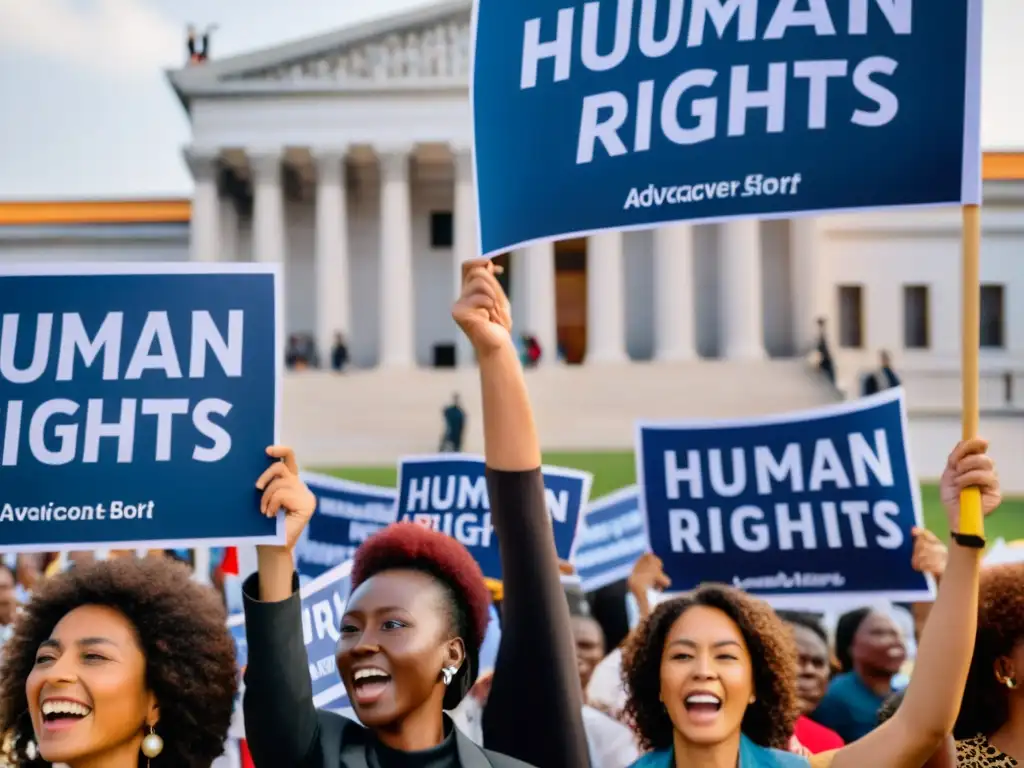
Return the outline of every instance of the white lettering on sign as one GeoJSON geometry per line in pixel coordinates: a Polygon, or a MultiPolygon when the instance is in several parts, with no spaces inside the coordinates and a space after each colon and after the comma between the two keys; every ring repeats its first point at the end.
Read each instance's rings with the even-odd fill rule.
{"type": "MultiPolygon", "coordinates": [[[[843,88],[858,93],[865,106],[851,110],[847,122],[868,129],[890,124],[899,112],[899,99],[884,81],[895,73],[900,63],[887,55],[871,55],[859,61],[828,59],[770,61],[754,73],[748,64],[738,62],[725,70],[698,68],[680,72],[669,82],[637,81],[635,91],[613,90],[587,95],[581,104],[576,163],[592,163],[599,145],[609,157],[650,150],[654,131],[677,145],[692,145],[716,139],[723,128],[729,138],[747,135],[749,113],[763,112],[766,133],[783,133],[786,129],[787,104],[795,93],[807,93],[806,117],[798,127],[814,130],[826,129],[830,88],[843,88]],[[751,86],[751,81],[764,82],[764,87],[751,86]]],[[[558,9],[552,18],[533,17],[524,23],[520,79],[520,90],[533,89],[540,83],[542,62],[552,85],[570,80],[574,67],[598,73],[611,72],[624,63],[634,49],[645,58],[656,59],[686,48],[695,48],[721,40],[749,43],[779,41],[793,31],[825,38],[866,36],[870,28],[886,30],[896,36],[912,36],[912,0],[848,0],[845,14],[833,13],[826,0],[761,0],[774,10],[769,14],[759,14],[759,0],[620,0],[558,9]],[[614,35],[611,41],[598,38],[602,12],[614,14],[614,35]],[[659,19],[658,13],[667,3],[669,11],[659,19]],[[846,19],[845,29],[835,22],[846,19]]]]}

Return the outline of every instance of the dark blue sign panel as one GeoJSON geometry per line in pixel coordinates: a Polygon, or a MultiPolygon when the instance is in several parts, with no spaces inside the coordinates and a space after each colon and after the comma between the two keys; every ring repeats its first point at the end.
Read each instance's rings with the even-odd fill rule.
{"type": "Polygon", "coordinates": [[[352,558],[357,547],[370,536],[396,520],[397,491],[393,488],[380,487],[303,471],[302,479],[318,499],[316,511],[296,547],[296,568],[302,578],[315,578],[327,570],[352,558]]]}
{"type": "Polygon", "coordinates": [[[246,264],[60,265],[50,268],[0,266],[0,551],[42,551],[112,547],[172,547],[283,541],[283,525],[260,515],[255,481],[270,464],[265,449],[276,442],[281,351],[277,267],[246,264]]]}
{"type": "Polygon", "coordinates": [[[980,76],[981,0],[835,0],[755,2],[716,0],[607,0],[603,2],[477,0],[474,13],[474,56],[471,87],[474,154],[482,254],[495,255],[533,241],[579,236],[600,231],[644,228],[679,220],[708,221],[742,217],[786,217],[814,212],[980,202],[980,76]]]}
{"type": "Polygon", "coordinates": [[[729,422],[638,425],[637,467],[652,552],[662,559],[674,591],[688,591],[703,582],[727,583],[779,604],[807,605],[808,597],[853,600],[929,601],[934,596],[934,584],[911,566],[913,527],[923,525],[918,482],[912,472],[906,442],[906,418],[902,389],[896,388],[879,395],[804,413],[729,422]]]}
{"type": "MultiPolygon", "coordinates": [[[[500,554],[492,526],[484,459],[458,454],[405,457],[399,462],[398,519],[426,524],[455,538],[466,547],[478,562],[486,578],[501,580],[500,554]]],[[[556,550],[561,560],[570,561],[574,551],[583,508],[589,498],[593,475],[574,469],[544,466],[543,471],[546,500],[553,527],[556,550]]]]}

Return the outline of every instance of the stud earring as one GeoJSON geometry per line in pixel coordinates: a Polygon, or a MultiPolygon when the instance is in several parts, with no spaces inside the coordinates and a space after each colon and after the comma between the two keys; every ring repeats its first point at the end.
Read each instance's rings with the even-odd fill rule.
{"type": "Polygon", "coordinates": [[[164,745],[162,738],[156,733],[154,727],[150,725],[150,731],[143,740],[141,748],[142,753],[149,759],[155,758],[162,753],[164,745]]]}
{"type": "Polygon", "coordinates": [[[442,669],[442,681],[445,686],[449,686],[454,678],[455,675],[458,671],[458,667],[454,666],[450,666],[442,669]]]}
{"type": "Polygon", "coordinates": [[[1014,677],[1010,677],[1005,680],[1005,684],[1008,689],[1013,690],[1017,689],[1017,682],[1014,677]]]}

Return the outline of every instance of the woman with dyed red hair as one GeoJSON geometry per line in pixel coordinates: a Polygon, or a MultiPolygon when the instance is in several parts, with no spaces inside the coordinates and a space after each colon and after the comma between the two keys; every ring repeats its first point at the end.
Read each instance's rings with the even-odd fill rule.
{"type": "Polygon", "coordinates": [[[480,569],[461,543],[414,523],[396,523],[363,543],[354,557],[351,594],[342,620],[336,657],[339,673],[361,724],[315,709],[301,626],[301,605],[291,552],[315,509],[316,500],[300,479],[291,449],[272,447],[267,453],[277,460],[258,481],[264,515],[286,512],[287,545],[259,548],[259,570],[244,586],[248,656],[244,710],[249,746],[257,768],[510,768],[533,765],[542,768],[583,768],[589,764],[581,712],[582,702],[570,624],[544,492],[539,446],[523,375],[512,339],[509,303],[496,278],[497,267],[481,259],[463,266],[463,290],[452,316],[474,345],[480,369],[489,500],[503,568],[503,635],[483,724],[484,750],[462,735],[443,712],[456,706],[474,683],[488,618],[489,595],[480,569]]]}

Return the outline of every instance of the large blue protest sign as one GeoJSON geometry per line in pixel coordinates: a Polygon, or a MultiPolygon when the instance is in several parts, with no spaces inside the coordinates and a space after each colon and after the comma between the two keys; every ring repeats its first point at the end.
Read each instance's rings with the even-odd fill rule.
{"type": "Polygon", "coordinates": [[[396,520],[396,489],[370,485],[304,471],[301,477],[318,499],[316,511],[296,547],[296,568],[302,577],[315,578],[326,570],[352,558],[356,549],[368,537],[396,520]]]}
{"type": "Polygon", "coordinates": [[[0,505],[0,551],[190,546],[283,541],[283,523],[259,515],[256,479],[270,464],[264,449],[277,441],[280,348],[277,268],[267,264],[63,265],[0,267],[0,505]]]}
{"type": "Polygon", "coordinates": [[[708,0],[624,0],[589,3],[475,0],[471,91],[481,250],[491,256],[533,241],[583,235],[606,229],[636,229],[678,220],[709,221],[752,216],[768,218],[838,210],[980,202],[980,70],[981,0],[818,0],[809,3],[708,0]]]}
{"type": "Polygon", "coordinates": [[[585,512],[573,561],[584,591],[589,593],[629,576],[637,559],[650,549],[644,516],[640,509],[639,490],[638,486],[630,486],[591,502],[585,512]]]}
{"type": "MultiPolygon", "coordinates": [[[[315,707],[340,709],[348,706],[348,697],[337,670],[335,654],[340,632],[341,621],[351,589],[351,561],[348,561],[302,586],[300,590],[302,605],[302,631],[313,689],[315,707]]],[[[229,617],[228,625],[236,642],[236,652],[239,666],[243,671],[248,662],[244,615],[229,617]]]]}
{"type": "Polygon", "coordinates": [[[919,487],[912,474],[906,441],[906,418],[902,389],[893,389],[879,395],[809,412],[749,420],[637,425],[637,469],[652,551],[662,559],[674,591],[687,591],[702,582],[727,583],[783,605],[806,605],[808,597],[905,601],[932,599],[933,583],[911,567],[912,527],[922,525],[919,487]]]}
{"type": "MultiPolygon", "coordinates": [[[[501,580],[501,566],[498,545],[492,526],[484,459],[460,454],[443,454],[407,457],[399,461],[398,500],[398,520],[424,523],[460,541],[477,560],[486,578],[501,580]]],[[[573,555],[583,508],[589,498],[592,474],[573,469],[544,466],[543,471],[546,499],[552,522],[556,549],[560,558],[569,562],[573,555]]]]}

